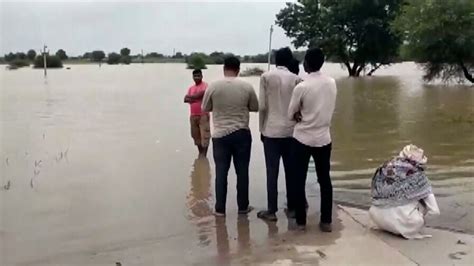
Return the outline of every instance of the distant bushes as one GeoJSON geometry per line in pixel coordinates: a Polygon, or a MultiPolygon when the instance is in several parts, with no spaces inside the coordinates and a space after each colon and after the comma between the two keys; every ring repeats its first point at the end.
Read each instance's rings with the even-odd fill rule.
{"type": "Polygon", "coordinates": [[[130,64],[132,61],[132,59],[130,55],[130,49],[126,48],[124,48],[120,50],[120,54],[113,52],[108,54],[107,59],[107,64],[113,65],[120,64],[130,64]]]}
{"type": "MultiPolygon", "coordinates": [[[[47,60],[47,64],[46,67],[49,68],[62,68],[63,66],[62,62],[59,56],[55,55],[47,55],[46,62],[47,60]]],[[[35,58],[34,64],[34,68],[44,68],[44,60],[43,56],[40,55],[35,58]]]]}
{"type": "Polygon", "coordinates": [[[113,65],[118,64],[119,64],[121,59],[121,55],[117,53],[109,53],[108,56],[107,60],[107,64],[113,65]]]}
{"type": "Polygon", "coordinates": [[[131,63],[132,60],[130,56],[127,55],[125,56],[122,55],[120,61],[122,64],[127,64],[127,65],[131,63]]]}
{"type": "Polygon", "coordinates": [[[16,58],[9,62],[8,63],[11,69],[15,69],[23,67],[26,67],[30,65],[30,61],[26,59],[22,59],[16,58]]]}

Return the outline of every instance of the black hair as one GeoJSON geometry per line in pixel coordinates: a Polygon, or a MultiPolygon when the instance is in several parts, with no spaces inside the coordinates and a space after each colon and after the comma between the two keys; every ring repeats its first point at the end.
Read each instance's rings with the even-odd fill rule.
{"type": "Polygon", "coordinates": [[[239,71],[240,69],[240,61],[237,57],[233,56],[229,56],[224,59],[224,69],[235,71],[239,71]]]}
{"type": "Polygon", "coordinates": [[[277,66],[289,66],[291,62],[293,59],[293,55],[289,47],[279,48],[275,53],[275,62],[277,66]]]}
{"type": "Polygon", "coordinates": [[[305,57],[305,63],[309,70],[314,71],[319,71],[321,68],[324,62],[324,55],[321,49],[319,48],[312,48],[307,50],[305,57]]]}
{"type": "Polygon", "coordinates": [[[193,75],[200,74],[202,75],[202,71],[200,69],[196,69],[195,70],[194,69],[192,73],[193,75]]]}
{"type": "Polygon", "coordinates": [[[297,75],[298,75],[300,70],[299,69],[300,62],[296,59],[293,59],[289,65],[288,66],[288,70],[293,73],[297,75]]]}

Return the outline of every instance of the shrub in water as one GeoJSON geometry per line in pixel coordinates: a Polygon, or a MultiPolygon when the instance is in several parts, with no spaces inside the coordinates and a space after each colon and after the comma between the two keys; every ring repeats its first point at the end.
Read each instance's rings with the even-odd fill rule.
{"type": "Polygon", "coordinates": [[[207,69],[204,58],[200,55],[192,55],[188,60],[188,64],[187,68],[190,69],[207,69]]]}
{"type": "MultiPolygon", "coordinates": [[[[47,58],[47,68],[61,68],[63,67],[61,59],[58,56],[54,55],[48,55],[47,58]]],[[[42,55],[38,55],[40,56],[37,56],[34,62],[34,68],[43,68],[44,66],[44,60],[42,55]]]]}
{"type": "Polygon", "coordinates": [[[108,55],[107,62],[109,64],[113,64],[111,65],[118,64],[119,64],[121,59],[121,55],[117,53],[111,53],[108,55]]]}

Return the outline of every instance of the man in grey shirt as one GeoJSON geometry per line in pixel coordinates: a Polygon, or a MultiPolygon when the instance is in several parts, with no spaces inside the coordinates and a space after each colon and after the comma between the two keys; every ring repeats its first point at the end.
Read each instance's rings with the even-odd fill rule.
{"type": "Polygon", "coordinates": [[[293,130],[296,122],[288,118],[288,108],[294,88],[302,79],[287,69],[294,59],[290,49],[287,47],[276,50],[275,57],[276,69],[268,71],[261,76],[260,81],[259,112],[261,137],[263,142],[266,166],[267,184],[267,198],[268,206],[267,210],[258,212],[257,216],[262,219],[269,221],[277,221],[276,213],[278,210],[278,178],[281,158],[283,159],[283,163],[285,174],[287,201],[289,214],[294,211],[294,194],[292,191],[292,185],[295,181],[291,152],[293,130]]]}
{"type": "Polygon", "coordinates": [[[249,186],[249,167],[252,141],[251,134],[249,127],[249,112],[258,112],[258,100],[252,85],[244,81],[237,78],[240,70],[240,61],[235,57],[231,56],[224,60],[224,74],[225,78],[210,84],[204,95],[202,109],[206,112],[212,112],[213,128],[212,136],[213,140],[213,153],[216,170],[215,190],[216,194],[215,216],[225,216],[226,208],[227,184],[228,173],[232,159],[237,177],[237,192],[238,214],[248,214],[253,209],[249,204],[249,198],[248,194],[249,186]]]}

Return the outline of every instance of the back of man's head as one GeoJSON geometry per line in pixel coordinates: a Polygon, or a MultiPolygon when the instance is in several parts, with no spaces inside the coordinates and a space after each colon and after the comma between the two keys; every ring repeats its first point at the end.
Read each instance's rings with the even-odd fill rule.
{"type": "Polygon", "coordinates": [[[285,48],[278,49],[275,53],[275,62],[277,66],[283,66],[288,67],[293,59],[293,55],[289,47],[283,47],[285,48]]]}
{"type": "Polygon", "coordinates": [[[324,63],[324,55],[321,49],[319,48],[312,48],[307,50],[305,57],[305,70],[308,72],[314,72],[319,71],[324,63]]]}
{"type": "Polygon", "coordinates": [[[233,56],[229,56],[224,59],[224,70],[233,71],[238,72],[240,69],[240,61],[237,57],[233,56]]]}
{"type": "Polygon", "coordinates": [[[299,67],[300,63],[297,59],[293,59],[289,65],[288,68],[288,70],[296,75],[299,75],[299,70],[300,72],[299,67]]]}

